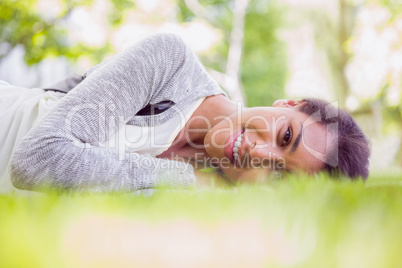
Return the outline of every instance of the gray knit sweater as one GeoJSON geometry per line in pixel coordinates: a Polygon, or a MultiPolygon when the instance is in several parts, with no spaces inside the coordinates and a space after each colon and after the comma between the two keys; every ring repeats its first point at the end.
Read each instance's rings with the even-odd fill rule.
{"type": "Polygon", "coordinates": [[[121,153],[117,149],[98,146],[103,142],[107,141],[113,129],[122,124],[132,124],[142,126],[158,125],[173,117],[175,113],[189,103],[202,97],[224,93],[205,71],[194,55],[178,36],[167,34],[159,34],[150,37],[130,47],[107,62],[89,72],[86,78],[64,97],[52,111],[38,122],[24,138],[13,155],[10,165],[11,180],[15,187],[27,190],[41,190],[50,187],[61,189],[69,189],[97,191],[129,191],[152,188],[159,186],[168,187],[192,185],[196,179],[191,165],[182,162],[153,158],[132,153],[121,153]],[[137,112],[147,105],[167,101],[173,101],[175,106],[157,115],[136,116],[137,112]]]}

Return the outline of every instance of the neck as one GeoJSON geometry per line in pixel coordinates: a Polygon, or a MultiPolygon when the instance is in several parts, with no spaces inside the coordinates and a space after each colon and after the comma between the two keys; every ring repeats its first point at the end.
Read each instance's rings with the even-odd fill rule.
{"type": "Polygon", "coordinates": [[[161,158],[176,159],[176,156],[186,159],[192,159],[195,155],[200,153],[206,155],[208,155],[204,147],[204,139],[208,131],[224,119],[236,112],[236,104],[224,96],[222,95],[214,95],[206,98],[194,112],[182,130],[176,137],[174,145],[157,157],[161,158]],[[176,140],[179,138],[180,136],[180,140],[176,140]]]}
{"type": "Polygon", "coordinates": [[[188,138],[188,143],[192,142],[194,144],[203,144],[205,136],[210,129],[223,120],[227,117],[231,115],[236,112],[237,105],[226,97],[222,95],[214,95],[205,98],[201,105],[195,111],[188,122],[185,127],[185,132],[188,138]]]}

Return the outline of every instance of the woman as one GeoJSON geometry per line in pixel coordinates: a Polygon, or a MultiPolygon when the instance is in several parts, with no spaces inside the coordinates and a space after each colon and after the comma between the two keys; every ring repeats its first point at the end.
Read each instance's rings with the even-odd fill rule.
{"type": "MultiPolygon", "coordinates": [[[[99,191],[131,191],[162,186],[189,186],[197,182],[193,170],[210,166],[219,167],[232,182],[257,180],[278,169],[293,171],[301,170],[314,173],[323,170],[338,171],[353,178],[368,176],[368,160],[369,152],[367,139],[349,115],[320,100],[278,101],[271,107],[239,109],[209,76],[186,45],[177,36],[159,33],[132,46],[109,61],[90,70],[79,84],[66,94],[37,89],[16,96],[33,94],[36,102],[45,102],[49,109],[32,113],[20,112],[27,105],[20,105],[14,112],[9,128],[19,124],[27,126],[12,137],[17,148],[9,148],[11,183],[18,188],[28,190],[39,190],[49,188],[99,191]],[[25,122],[21,122],[25,114],[36,114],[25,122]],[[31,126],[37,117],[41,118],[31,126]]],[[[7,93],[3,91],[0,96],[4,100],[7,93]]],[[[6,156],[1,156],[3,162],[7,162],[6,156]]],[[[2,181],[8,180],[6,172],[2,181]]]]}

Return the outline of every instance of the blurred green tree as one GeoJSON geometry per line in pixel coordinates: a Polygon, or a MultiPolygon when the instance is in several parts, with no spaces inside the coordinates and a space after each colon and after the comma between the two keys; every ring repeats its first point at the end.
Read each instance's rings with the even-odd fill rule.
{"type": "MultiPolygon", "coordinates": [[[[276,32],[282,21],[282,10],[276,5],[275,1],[263,0],[240,1],[236,0],[178,0],[178,11],[177,15],[179,21],[191,21],[195,19],[202,19],[223,32],[224,38],[215,48],[206,55],[201,56],[203,63],[208,67],[214,70],[215,77],[226,90],[230,93],[244,88],[243,99],[250,106],[272,105],[273,100],[284,97],[284,90],[287,72],[286,57],[286,48],[281,40],[276,36],[276,32]]],[[[238,94],[234,93],[231,99],[238,99],[238,94]]]]}
{"type": "MultiPolygon", "coordinates": [[[[73,43],[69,40],[67,30],[64,22],[75,8],[79,6],[90,6],[94,0],[61,0],[60,3],[62,7],[61,11],[56,16],[49,19],[44,17],[37,8],[38,0],[26,0],[22,1],[8,0],[1,0],[0,5],[0,61],[16,47],[22,45],[25,50],[24,60],[29,65],[35,64],[48,57],[52,57],[63,56],[67,58],[74,59],[82,55],[88,56],[93,62],[99,62],[111,48],[110,44],[106,43],[100,47],[92,47],[82,43],[73,43]]],[[[110,0],[113,7],[108,15],[108,20],[112,28],[118,26],[123,20],[124,11],[129,8],[133,8],[135,3],[131,0],[110,0]]]]}

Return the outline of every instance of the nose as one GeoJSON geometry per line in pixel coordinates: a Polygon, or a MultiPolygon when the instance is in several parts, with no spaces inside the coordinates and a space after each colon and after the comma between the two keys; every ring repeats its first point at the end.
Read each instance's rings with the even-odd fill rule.
{"type": "Polygon", "coordinates": [[[249,154],[251,163],[257,166],[259,165],[265,167],[274,168],[276,163],[280,161],[284,161],[283,157],[282,157],[281,153],[277,147],[269,146],[270,145],[259,140],[257,140],[251,147],[249,151],[249,154]]]}

